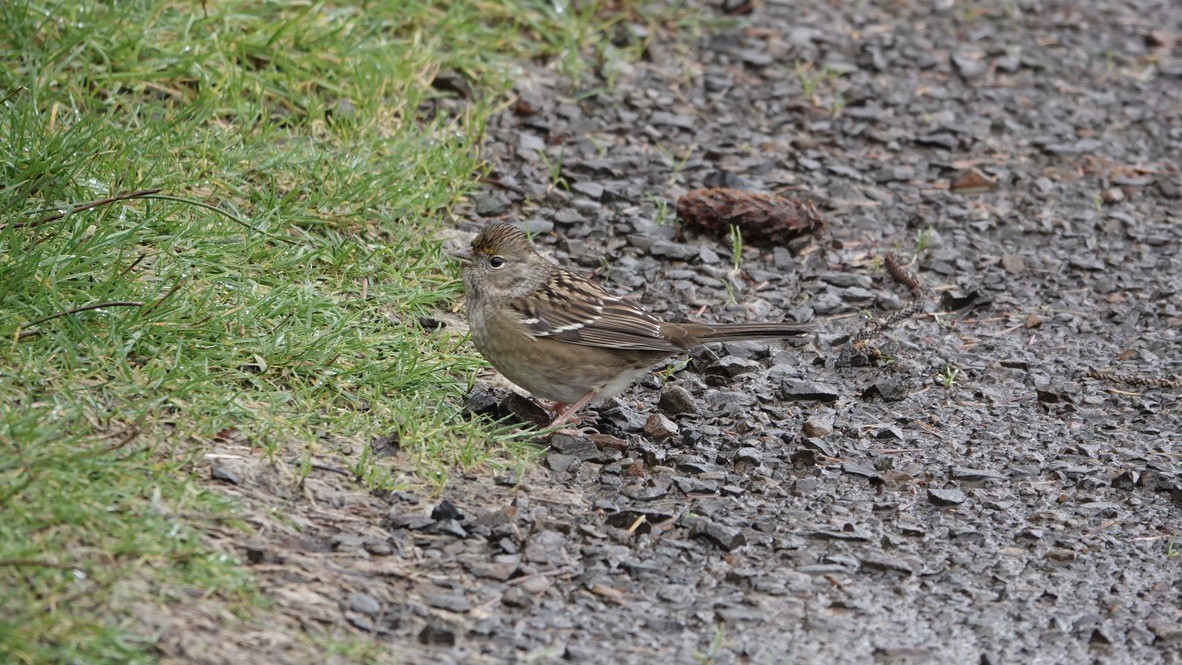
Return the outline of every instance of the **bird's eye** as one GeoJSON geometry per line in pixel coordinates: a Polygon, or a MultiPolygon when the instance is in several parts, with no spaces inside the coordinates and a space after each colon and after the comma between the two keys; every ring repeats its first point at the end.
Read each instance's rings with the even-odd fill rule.
{"type": "Polygon", "coordinates": [[[489,263],[490,267],[496,269],[504,266],[506,262],[502,257],[498,256],[494,256],[489,259],[489,263]]]}

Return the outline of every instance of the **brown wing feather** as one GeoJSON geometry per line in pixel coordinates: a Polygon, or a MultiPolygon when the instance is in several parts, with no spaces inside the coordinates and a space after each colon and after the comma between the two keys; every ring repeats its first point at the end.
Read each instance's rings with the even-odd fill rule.
{"type": "Polygon", "coordinates": [[[677,352],[683,348],[661,337],[661,321],[639,306],[611,295],[597,285],[569,271],[557,270],[544,288],[544,297],[526,297],[515,300],[511,305],[521,316],[521,322],[532,335],[588,346],[635,350],[677,352]]]}

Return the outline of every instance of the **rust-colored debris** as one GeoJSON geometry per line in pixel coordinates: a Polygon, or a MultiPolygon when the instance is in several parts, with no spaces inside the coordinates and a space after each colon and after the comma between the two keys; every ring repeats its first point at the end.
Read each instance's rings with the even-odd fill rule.
{"type": "Polygon", "coordinates": [[[997,182],[976,169],[970,169],[960,174],[955,180],[950,183],[950,191],[963,194],[971,194],[989,192],[997,189],[997,182]]]}
{"type": "Polygon", "coordinates": [[[811,202],[803,202],[782,197],[722,188],[693,190],[680,197],[677,203],[677,212],[685,225],[719,237],[729,235],[732,224],[739,227],[744,243],[754,246],[783,246],[793,239],[804,235],[818,234],[825,228],[825,222],[811,202]]]}

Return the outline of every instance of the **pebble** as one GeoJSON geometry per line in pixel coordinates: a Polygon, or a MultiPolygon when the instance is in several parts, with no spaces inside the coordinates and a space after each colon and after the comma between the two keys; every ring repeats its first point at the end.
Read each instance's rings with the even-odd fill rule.
{"type": "Polygon", "coordinates": [[[456,630],[438,620],[432,620],[427,623],[419,633],[418,638],[419,642],[424,645],[442,647],[451,647],[455,645],[456,641],[456,630]]]}
{"type": "Polygon", "coordinates": [[[698,254],[698,248],[683,244],[665,240],[659,240],[652,243],[649,253],[655,256],[679,260],[686,260],[698,254]]]}
{"type": "Polygon", "coordinates": [[[346,604],[349,609],[363,614],[372,616],[380,613],[381,609],[379,601],[371,595],[367,593],[357,592],[352,592],[347,598],[346,604]]]}
{"type": "Polygon", "coordinates": [[[806,437],[817,438],[826,436],[833,431],[834,416],[830,415],[825,416],[816,416],[806,419],[802,426],[802,431],[806,437]]]}
{"type": "Polygon", "coordinates": [[[967,499],[966,495],[961,491],[957,489],[929,489],[927,493],[929,502],[937,506],[953,506],[963,504],[967,499]]]}
{"type": "Polygon", "coordinates": [[[703,539],[715,545],[725,551],[732,551],[744,545],[746,541],[741,529],[720,524],[703,517],[693,516],[688,516],[679,521],[682,525],[688,527],[690,537],[703,539]]]}
{"type": "Polygon", "coordinates": [[[658,441],[664,440],[670,438],[679,434],[680,429],[677,424],[664,415],[659,413],[651,413],[646,420],[643,430],[644,434],[651,439],[658,441]]]}
{"type": "Polygon", "coordinates": [[[779,394],[782,400],[804,400],[830,402],[838,399],[840,395],[836,388],[819,382],[789,379],[781,383],[779,394]]]}
{"type": "Polygon", "coordinates": [[[735,452],[734,461],[737,463],[742,463],[754,466],[758,466],[762,464],[763,456],[761,452],[758,448],[750,447],[741,447],[735,452]]]}
{"type": "Polygon", "coordinates": [[[708,366],[703,370],[703,374],[710,376],[718,376],[726,378],[733,378],[743,374],[755,372],[761,370],[762,366],[757,362],[734,356],[725,356],[708,366]]]}

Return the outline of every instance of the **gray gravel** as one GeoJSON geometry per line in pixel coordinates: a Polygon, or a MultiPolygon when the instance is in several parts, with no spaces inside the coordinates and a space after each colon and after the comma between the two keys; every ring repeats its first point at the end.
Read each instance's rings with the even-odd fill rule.
{"type": "Polygon", "coordinates": [[[444,493],[460,516],[430,520],[438,499],[393,499],[388,529],[397,556],[413,558],[417,580],[391,604],[367,595],[341,599],[392,643],[419,642],[435,662],[808,663],[1182,663],[1182,545],[1174,546],[1182,520],[1179,389],[1092,378],[1089,368],[1160,379],[1181,374],[1182,286],[1182,7],[1176,2],[833,3],[817,1],[758,3],[752,15],[727,18],[708,8],[700,36],[625,19],[616,40],[654,37],[640,63],[609,63],[615,87],[594,80],[573,88],[542,66],[522,72],[519,90],[531,103],[502,113],[488,132],[493,186],[459,214],[468,231],[500,218],[527,224],[555,261],[597,276],[668,318],[815,320],[820,333],[803,346],[727,345],[697,352],[667,383],[653,377],[588,419],[601,436],[555,438],[545,469],[509,479],[459,478],[444,493]],[[672,213],[680,193],[716,184],[814,201],[829,224],[821,237],[745,250],[736,276],[728,241],[680,229],[672,213]],[[884,253],[895,251],[931,292],[949,296],[879,338],[887,357],[871,366],[839,367],[832,360],[869,313],[882,320],[910,297],[879,268],[884,253]]]}

